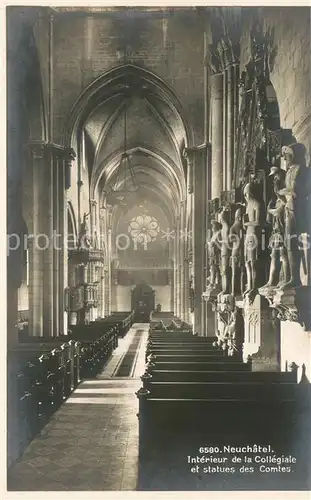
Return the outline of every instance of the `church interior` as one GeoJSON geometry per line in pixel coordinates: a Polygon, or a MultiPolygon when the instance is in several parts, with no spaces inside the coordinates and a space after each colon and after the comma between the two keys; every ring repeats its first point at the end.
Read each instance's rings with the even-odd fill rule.
{"type": "Polygon", "coordinates": [[[7,486],[10,491],[310,490],[311,333],[310,242],[311,176],[310,7],[34,7],[7,7],[7,331],[7,486]]]}

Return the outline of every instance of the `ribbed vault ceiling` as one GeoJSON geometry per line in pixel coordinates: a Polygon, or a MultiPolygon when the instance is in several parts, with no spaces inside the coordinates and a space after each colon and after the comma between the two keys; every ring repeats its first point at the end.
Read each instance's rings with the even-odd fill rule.
{"type": "Polygon", "coordinates": [[[189,133],[182,120],[177,97],[156,77],[143,69],[130,65],[125,65],[119,74],[115,73],[111,78],[107,77],[102,85],[96,83],[90,91],[75,125],[77,134],[83,133],[85,140],[85,150],[91,183],[91,190],[98,187],[101,192],[107,192],[114,184],[117,177],[119,161],[124,150],[124,135],[126,130],[126,148],[130,155],[130,160],[137,182],[144,193],[152,193],[152,197],[169,213],[176,213],[181,201],[186,196],[185,175],[181,154],[189,139],[189,133]],[[125,125],[125,109],[126,111],[126,128],[125,125]]]}

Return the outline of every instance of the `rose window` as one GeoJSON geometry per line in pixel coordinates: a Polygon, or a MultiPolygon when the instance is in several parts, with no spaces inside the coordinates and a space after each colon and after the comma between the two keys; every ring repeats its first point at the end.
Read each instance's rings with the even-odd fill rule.
{"type": "Polygon", "coordinates": [[[153,217],[148,215],[141,215],[132,219],[129,225],[128,230],[132,238],[139,243],[149,243],[155,240],[160,230],[157,220],[153,217]]]}

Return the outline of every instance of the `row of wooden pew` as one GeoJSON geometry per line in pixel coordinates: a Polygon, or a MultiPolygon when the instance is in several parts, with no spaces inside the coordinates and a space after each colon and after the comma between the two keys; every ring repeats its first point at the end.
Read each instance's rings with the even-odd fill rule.
{"type": "MultiPolygon", "coordinates": [[[[153,324],[150,329],[146,352],[146,370],[142,377],[143,387],[136,393],[139,399],[139,449],[141,465],[152,461],[165,464],[169,453],[176,449],[185,458],[196,442],[198,446],[214,442],[240,442],[242,435],[247,443],[274,440],[275,445],[284,442],[284,434],[288,442],[308,427],[310,407],[310,385],[297,384],[297,372],[253,372],[251,361],[246,363],[238,356],[228,356],[212,345],[216,338],[193,336],[190,330],[161,330],[153,324]]],[[[148,489],[147,475],[145,473],[143,488],[148,489]]],[[[167,467],[173,467],[179,457],[175,457],[167,467]]]]}
{"type": "Polygon", "coordinates": [[[65,336],[47,338],[31,336],[24,337],[18,345],[8,351],[8,463],[12,463],[23,451],[27,445],[49,420],[51,416],[69,396],[82,379],[95,377],[109,359],[113,351],[118,345],[118,337],[123,337],[132,325],[132,313],[119,313],[86,325],[77,326],[73,327],[69,335],[65,336]]]}

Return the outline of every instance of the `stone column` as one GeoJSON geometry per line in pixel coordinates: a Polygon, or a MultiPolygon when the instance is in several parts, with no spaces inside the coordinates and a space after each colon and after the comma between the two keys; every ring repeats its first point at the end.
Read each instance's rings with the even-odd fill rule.
{"type": "Polygon", "coordinates": [[[234,165],[234,144],[235,140],[234,125],[234,114],[235,112],[234,107],[235,101],[234,97],[235,89],[234,82],[235,84],[234,74],[235,70],[234,66],[229,66],[227,70],[227,108],[228,112],[227,117],[227,164],[226,168],[227,172],[227,184],[226,186],[227,190],[231,190],[232,186],[232,177],[234,165]]]}
{"type": "Polygon", "coordinates": [[[179,238],[180,232],[180,216],[178,216],[176,222],[175,238],[176,242],[176,315],[179,319],[180,317],[180,311],[181,297],[180,276],[180,236],[179,238]]]}
{"type": "Polygon", "coordinates": [[[67,194],[65,190],[65,171],[64,160],[62,159],[59,164],[59,180],[58,184],[59,194],[59,239],[58,237],[59,245],[58,257],[59,259],[59,271],[58,294],[59,334],[63,335],[67,333],[67,313],[65,313],[65,290],[67,286],[68,276],[68,265],[67,242],[68,223],[67,219],[68,215],[67,210],[67,194]]]}
{"type": "Polygon", "coordinates": [[[211,179],[212,177],[211,195],[212,199],[220,196],[220,194],[223,188],[223,73],[216,73],[211,76],[211,119],[212,163],[212,172],[211,179]]]}
{"type": "Polygon", "coordinates": [[[170,312],[173,312],[174,310],[174,286],[173,273],[173,269],[169,269],[168,272],[168,284],[170,287],[170,312]]]}
{"type": "Polygon", "coordinates": [[[227,173],[228,151],[228,71],[226,68],[223,72],[223,161],[222,163],[223,167],[223,171],[222,190],[227,190],[227,173]]]}
{"type": "Polygon", "coordinates": [[[43,253],[44,268],[43,277],[43,332],[44,336],[53,336],[54,332],[54,326],[53,321],[54,317],[53,312],[54,301],[53,292],[53,246],[52,242],[53,230],[53,180],[54,158],[52,148],[48,148],[46,151],[46,158],[44,170],[44,188],[42,191],[42,199],[41,203],[42,215],[42,227],[44,230],[46,248],[43,253]]]}
{"type": "Polygon", "coordinates": [[[91,235],[93,243],[95,241],[95,237],[97,226],[97,204],[96,200],[91,200],[90,205],[91,203],[91,235]]]}
{"type": "Polygon", "coordinates": [[[177,311],[177,296],[178,292],[177,287],[177,272],[178,268],[177,253],[177,241],[175,237],[174,242],[174,256],[173,260],[174,266],[173,271],[173,275],[174,299],[174,306],[173,311],[175,316],[177,316],[178,312],[177,311]]]}
{"type": "Polygon", "coordinates": [[[59,272],[60,268],[59,251],[59,234],[60,230],[59,209],[60,200],[59,191],[59,181],[60,163],[61,161],[58,155],[53,150],[53,173],[52,171],[53,179],[53,237],[51,241],[53,248],[53,336],[59,336],[59,272]]]}
{"type": "Polygon", "coordinates": [[[68,196],[67,192],[71,185],[71,173],[72,163],[75,159],[76,155],[75,151],[71,148],[65,148],[63,158],[62,167],[60,175],[60,197],[61,195],[59,212],[60,220],[61,246],[62,248],[60,252],[60,275],[59,279],[60,289],[60,299],[59,312],[60,318],[59,322],[60,326],[60,331],[67,335],[68,331],[69,314],[65,310],[65,289],[69,286],[68,281],[68,196]]]}
{"type": "Polygon", "coordinates": [[[43,336],[43,252],[40,247],[41,243],[37,236],[43,231],[41,217],[41,213],[43,208],[42,201],[42,190],[44,190],[43,178],[44,174],[44,144],[38,144],[36,145],[31,145],[30,158],[31,163],[30,172],[32,180],[32,226],[28,241],[29,253],[29,335],[38,336],[43,336]]]}
{"type": "Polygon", "coordinates": [[[184,264],[184,288],[183,292],[184,296],[184,318],[183,316],[184,321],[188,323],[189,321],[189,272],[188,257],[187,252],[188,254],[188,249],[187,245],[185,245],[184,264]]]}
{"type": "Polygon", "coordinates": [[[186,320],[184,319],[185,313],[185,298],[184,294],[185,286],[185,281],[184,277],[185,273],[185,242],[186,238],[185,207],[185,202],[182,200],[181,205],[180,229],[178,236],[180,243],[180,315],[181,319],[186,320]]]}
{"type": "Polygon", "coordinates": [[[210,72],[208,58],[208,41],[207,34],[208,33],[204,32],[204,134],[205,142],[208,143],[210,139],[209,137],[210,127],[210,109],[209,88],[209,84],[210,72]]]}
{"type": "Polygon", "coordinates": [[[108,228],[108,264],[107,287],[108,291],[107,302],[107,314],[109,315],[111,314],[112,290],[112,267],[111,263],[112,247],[112,227],[108,228]]]}
{"type": "Polygon", "coordinates": [[[205,222],[206,206],[206,145],[199,148],[193,148],[192,152],[194,160],[194,193],[193,222],[193,256],[194,278],[194,331],[201,335],[204,334],[202,326],[202,311],[203,301],[202,294],[205,288],[204,269],[205,222]]]}
{"type": "Polygon", "coordinates": [[[237,135],[236,133],[238,125],[239,113],[239,86],[240,72],[239,63],[237,62],[233,67],[233,72],[234,80],[233,84],[234,94],[234,100],[233,105],[234,113],[233,120],[234,126],[233,124],[234,136],[233,146],[234,150],[234,158],[236,157],[237,151],[237,135]]]}

